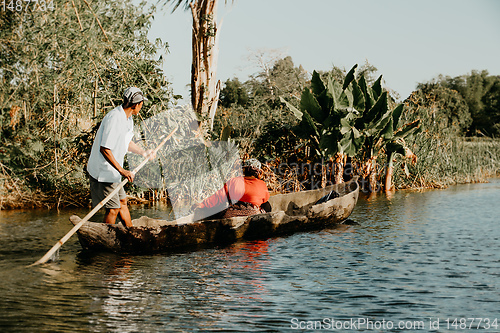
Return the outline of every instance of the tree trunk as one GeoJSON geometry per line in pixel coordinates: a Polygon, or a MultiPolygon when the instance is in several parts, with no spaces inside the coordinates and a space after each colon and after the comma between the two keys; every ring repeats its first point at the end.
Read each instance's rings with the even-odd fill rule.
{"type": "Polygon", "coordinates": [[[393,187],[392,180],[393,173],[394,167],[394,161],[393,163],[394,157],[394,153],[390,153],[388,157],[387,170],[386,169],[385,184],[385,190],[386,192],[391,191],[393,187]]]}
{"type": "Polygon", "coordinates": [[[327,164],[326,166],[323,159],[321,166],[321,188],[325,188],[326,186],[327,164]]]}
{"type": "Polygon", "coordinates": [[[377,192],[379,189],[377,179],[377,164],[376,157],[372,159],[371,165],[371,169],[369,175],[369,182],[370,192],[377,192]]]}
{"type": "Polygon", "coordinates": [[[364,191],[372,192],[376,192],[378,188],[377,183],[377,165],[376,156],[371,156],[366,163],[363,168],[363,175],[364,183],[363,188],[364,186],[364,191]],[[368,188],[365,187],[367,186],[368,188]]]}
{"type": "Polygon", "coordinates": [[[335,157],[334,181],[335,184],[343,183],[344,182],[343,177],[345,161],[345,154],[339,153],[337,153],[335,157]]]}
{"type": "Polygon", "coordinates": [[[218,38],[216,22],[217,0],[197,0],[190,4],[193,19],[192,42],[191,100],[193,108],[198,115],[205,133],[213,128],[213,120],[216,112],[220,89],[220,81],[217,81],[216,75],[218,52],[218,38]]]}

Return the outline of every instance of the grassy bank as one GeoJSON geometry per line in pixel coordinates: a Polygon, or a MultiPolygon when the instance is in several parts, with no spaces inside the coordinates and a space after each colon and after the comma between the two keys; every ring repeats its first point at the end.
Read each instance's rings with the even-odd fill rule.
{"type": "Polygon", "coordinates": [[[500,140],[485,138],[444,138],[420,136],[415,145],[415,152],[419,159],[415,165],[407,165],[410,176],[405,173],[405,161],[399,161],[395,179],[397,188],[442,188],[450,185],[462,183],[485,182],[488,178],[500,176],[500,140]]]}

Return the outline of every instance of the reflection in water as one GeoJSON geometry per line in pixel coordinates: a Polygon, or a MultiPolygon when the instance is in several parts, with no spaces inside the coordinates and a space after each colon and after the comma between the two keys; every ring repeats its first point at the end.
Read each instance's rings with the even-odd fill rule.
{"type": "Polygon", "coordinates": [[[231,282],[235,286],[242,286],[246,289],[244,293],[242,293],[241,298],[246,298],[254,300],[262,300],[262,296],[267,292],[265,285],[264,276],[266,268],[270,266],[268,259],[269,240],[264,241],[258,241],[243,243],[239,243],[231,247],[227,253],[231,260],[227,260],[231,264],[226,268],[230,271],[234,273],[240,272],[245,278],[236,279],[231,282]],[[252,275],[245,274],[252,271],[252,275]]]}
{"type": "Polygon", "coordinates": [[[58,261],[33,268],[26,267],[46,252],[68,229],[67,214],[40,213],[0,214],[0,295],[0,332],[61,331],[126,332],[227,330],[232,331],[280,331],[290,328],[292,318],[303,320],[366,318],[374,320],[426,320],[430,318],[471,317],[498,318],[500,279],[499,230],[498,226],[500,181],[488,184],[465,185],[439,191],[411,192],[399,191],[391,196],[380,194],[367,199],[361,198],[351,218],[360,225],[339,227],[253,242],[242,242],[221,248],[210,248],[194,252],[137,256],[84,252],[75,237],[63,246],[58,261]]]}
{"type": "Polygon", "coordinates": [[[93,295],[90,307],[88,322],[91,327],[105,327],[109,330],[115,332],[139,332],[141,329],[137,322],[145,311],[147,304],[147,299],[143,287],[145,282],[134,272],[133,267],[135,260],[129,256],[121,256],[110,254],[95,254],[82,252],[79,257],[79,264],[77,270],[91,278],[94,282],[94,286],[100,291],[97,294],[93,295]]]}

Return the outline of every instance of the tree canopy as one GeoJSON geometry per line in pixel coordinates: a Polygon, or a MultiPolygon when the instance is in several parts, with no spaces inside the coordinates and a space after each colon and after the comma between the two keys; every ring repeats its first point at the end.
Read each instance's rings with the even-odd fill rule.
{"type": "Polygon", "coordinates": [[[500,80],[500,76],[490,76],[487,70],[478,71],[474,70],[467,74],[455,77],[445,76],[439,76],[435,82],[437,86],[441,86],[456,91],[461,95],[468,107],[472,121],[467,129],[470,136],[480,135],[481,136],[500,136],[498,129],[500,125],[500,110],[498,103],[500,97],[498,88],[500,80]]]}
{"type": "Polygon", "coordinates": [[[85,157],[85,150],[76,150],[92,143],[90,137],[88,142],[73,141],[81,132],[90,130],[107,111],[121,103],[123,90],[128,86],[139,86],[154,104],[154,108],[145,107],[143,114],[147,116],[167,106],[171,98],[171,91],[161,69],[162,58],[156,53],[162,53],[168,45],[159,40],[151,44],[147,35],[153,16],[154,7],[147,9],[144,3],[135,6],[130,0],[106,0],[90,3],[85,0],[62,1],[54,0],[54,7],[43,11],[33,5],[22,11],[0,11],[0,84],[0,139],[3,147],[0,162],[9,172],[9,177],[19,177],[31,184],[49,189],[60,188],[66,183],[85,181],[81,162],[85,157]]]}

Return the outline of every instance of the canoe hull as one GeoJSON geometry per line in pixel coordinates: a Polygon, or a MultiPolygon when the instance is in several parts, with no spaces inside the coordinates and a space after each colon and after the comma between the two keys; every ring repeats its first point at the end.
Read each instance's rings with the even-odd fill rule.
{"type": "MultiPolygon", "coordinates": [[[[128,229],[120,224],[111,225],[102,223],[86,222],[78,231],[78,236],[83,249],[102,250],[123,253],[150,253],[170,251],[186,248],[194,248],[214,244],[230,244],[242,239],[247,240],[264,239],[289,234],[296,232],[321,229],[331,225],[341,223],[349,217],[355,207],[359,193],[359,187],[356,180],[345,183],[331,186],[325,189],[278,195],[269,198],[274,211],[269,213],[250,216],[236,217],[227,219],[192,222],[192,215],[175,221],[164,221],[143,217],[133,221],[134,226],[128,229]],[[340,197],[320,204],[313,204],[332,189],[340,193],[340,197]]],[[[77,224],[81,219],[73,215],[70,219],[73,224],[77,224]]]]}

